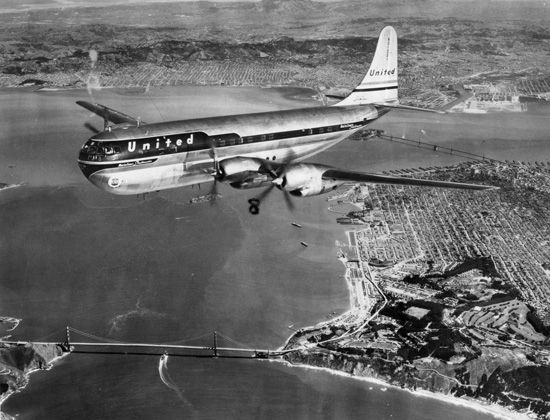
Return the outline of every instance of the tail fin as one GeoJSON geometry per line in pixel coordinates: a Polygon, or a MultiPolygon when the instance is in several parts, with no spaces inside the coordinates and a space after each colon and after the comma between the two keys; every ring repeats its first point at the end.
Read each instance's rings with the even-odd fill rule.
{"type": "Polygon", "coordinates": [[[370,67],[362,82],[354,89],[350,95],[336,105],[338,106],[370,104],[398,103],[398,79],[397,56],[397,35],[395,30],[392,26],[387,26],[381,31],[374,56],[370,67]]]}

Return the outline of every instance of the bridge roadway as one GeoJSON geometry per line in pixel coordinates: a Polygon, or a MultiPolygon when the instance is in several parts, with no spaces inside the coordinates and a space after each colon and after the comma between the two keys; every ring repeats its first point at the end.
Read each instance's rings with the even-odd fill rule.
{"type": "Polygon", "coordinates": [[[105,342],[101,343],[83,342],[38,342],[16,341],[3,341],[2,339],[1,343],[14,345],[26,345],[30,344],[41,345],[56,345],[62,348],[65,353],[109,354],[134,355],[146,355],[157,356],[166,354],[171,356],[190,357],[217,358],[234,358],[257,359],[278,358],[289,352],[289,350],[283,351],[264,349],[256,349],[231,347],[205,346],[198,346],[167,344],[135,343],[119,343],[105,342]]]}

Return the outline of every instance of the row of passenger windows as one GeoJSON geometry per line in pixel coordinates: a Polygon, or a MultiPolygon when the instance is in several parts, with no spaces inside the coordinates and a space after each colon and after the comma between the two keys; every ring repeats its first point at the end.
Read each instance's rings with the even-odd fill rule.
{"type": "Polygon", "coordinates": [[[255,136],[248,136],[243,138],[240,142],[249,143],[267,141],[277,139],[281,139],[304,136],[305,135],[310,135],[327,133],[336,131],[341,127],[338,125],[334,126],[331,126],[308,129],[297,130],[285,132],[268,134],[261,135],[255,136]]]}
{"type": "MultiPolygon", "coordinates": [[[[195,144],[191,143],[184,144],[184,150],[198,150],[210,148],[213,140],[215,147],[220,147],[237,145],[247,143],[263,142],[277,139],[281,139],[327,133],[338,131],[341,127],[338,125],[310,129],[306,129],[283,132],[242,137],[235,133],[220,135],[218,136],[208,137],[203,133],[195,133],[195,144]],[[197,134],[202,134],[201,138],[197,134]]],[[[84,145],[84,150],[88,155],[99,156],[107,156],[121,153],[122,149],[120,145],[96,144],[84,145]]],[[[139,154],[153,154],[172,153],[177,152],[179,148],[175,146],[172,141],[172,147],[164,148],[152,147],[146,150],[141,147],[137,147],[139,154]]],[[[150,144],[157,144],[159,139],[152,139],[150,144]]],[[[160,144],[166,143],[166,138],[163,138],[160,144]]]]}

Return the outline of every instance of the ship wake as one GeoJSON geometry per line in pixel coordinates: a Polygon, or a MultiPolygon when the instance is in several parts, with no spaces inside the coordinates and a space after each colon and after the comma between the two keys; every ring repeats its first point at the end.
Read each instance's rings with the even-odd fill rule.
{"type": "Polygon", "coordinates": [[[182,403],[186,407],[192,408],[192,404],[187,400],[182,391],[171,377],[168,371],[168,361],[169,357],[166,353],[160,357],[158,368],[160,378],[165,385],[176,393],[178,398],[182,403]]]}

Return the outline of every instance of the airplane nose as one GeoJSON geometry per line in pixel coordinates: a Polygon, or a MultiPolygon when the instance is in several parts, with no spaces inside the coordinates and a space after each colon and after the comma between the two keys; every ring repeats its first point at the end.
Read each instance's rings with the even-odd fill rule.
{"type": "Polygon", "coordinates": [[[79,162],[78,165],[81,171],[84,175],[85,177],[89,179],[90,177],[97,169],[95,168],[91,165],[89,165],[82,163],[79,162]]]}
{"type": "Polygon", "coordinates": [[[98,172],[95,172],[88,177],[89,181],[91,182],[100,189],[115,193],[117,189],[121,187],[124,183],[124,179],[119,176],[115,175],[110,175],[98,172]]]}

